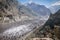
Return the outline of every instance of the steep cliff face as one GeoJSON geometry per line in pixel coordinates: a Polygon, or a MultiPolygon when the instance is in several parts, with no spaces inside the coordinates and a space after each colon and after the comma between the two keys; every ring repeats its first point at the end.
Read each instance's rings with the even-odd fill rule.
{"type": "MultiPolygon", "coordinates": [[[[53,32],[53,33],[58,39],[55,40],[58,40],[58,39],[60,40],[60,10],[58,10],[55,14],[51,14],[50,17],[47,22],[45,23],[44,27],[46,27],[47,26],[47,28],[50,27],[50,30],[52,30],[51,32],[53,32]]],[[[54,39],[55,39],[55,38],[54,39]]]]}
{"type": "Polygon", "coordinates": [[[6,23],[4,22],[10,22],[19,21],[16,19],[19,19],[19,15],[18,12],[19,14],[18,6],[18,2],[15,0],[0,0],[0,22],[4,23],[2,22],[6,23]]]}
{"type": "Polygon", "coordinates": [[[56,25],[60,25],[60,10],[58,10],[55,14],[51,14],[49,19],[48,20],[45,25],[51,25],[49,26],[56,25]]]}

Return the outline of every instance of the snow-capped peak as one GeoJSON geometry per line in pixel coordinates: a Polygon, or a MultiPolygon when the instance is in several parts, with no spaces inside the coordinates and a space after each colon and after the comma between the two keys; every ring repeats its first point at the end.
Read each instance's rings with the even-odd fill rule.
{"type": "Polygon", "coordinates": [[[30,5],[32,2],[32,0],[30,0],[29,3],[30,5]]]}
{"type": "Polygon", "coordinates": [[[60,1],[56,2],[55,3],[50,6],[53,6],[60,5],[60,1]]]}

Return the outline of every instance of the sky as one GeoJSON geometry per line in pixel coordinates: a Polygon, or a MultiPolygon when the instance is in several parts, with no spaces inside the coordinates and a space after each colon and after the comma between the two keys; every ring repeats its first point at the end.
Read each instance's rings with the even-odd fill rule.
{"type": "Polygon", "coordinates": [[[18,0],[19,2],[24,4],[25,3],[33,2],[41,5],[46,5],[44,6],[49,7],[54,3],[60,1],[60,0],[18,0]]]}

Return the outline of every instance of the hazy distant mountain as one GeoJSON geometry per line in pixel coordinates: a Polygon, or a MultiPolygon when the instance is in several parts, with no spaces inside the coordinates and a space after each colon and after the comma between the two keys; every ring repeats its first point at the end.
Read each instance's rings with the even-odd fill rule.
{"type": "Polygon", "coordinates": [[[29,8],[27,8],[27,7],[23,5],[19,5],[19,10],[20,14],[19,12],[20,15],[25,15],[31,17],[38,17],[37,13],[36,13],[29,8]]]}
{"type": "Polygon", "coordinates": [[[57,2],[51,5],[51,7],[49,7],[49,8],[53,14],[57,12],[60,8],[60,1],[57,2]]]}
{"type": "Polygon", "coordinates": [[[37,16],[47,16],[48,15],[49,16],[51,12],[50,11],[50,10],[43,5],[41,5],[34,3],[27,3],[27,5],[26,6],[31,9],[39,15],[37,16]]]}
{"type": "Polygon", "coordinates": [[[50,9],[53,14],[57,12],[60,8],[60,5],[54,5],[56,6],[51,6],[50,9]]]}

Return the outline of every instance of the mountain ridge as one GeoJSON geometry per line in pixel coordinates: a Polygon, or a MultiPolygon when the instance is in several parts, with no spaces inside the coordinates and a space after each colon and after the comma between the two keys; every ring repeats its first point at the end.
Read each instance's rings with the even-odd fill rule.
{"type": "Polygon", "coordinates": [[[28,2],[26,6],[31,9],[39,15],[37,16],[41,15],[40,16],[50,15],[51,11],[50,13],[50,10],[43,5],[40,5],[35,3],[31,3],[30,5],[28,2]]]}

